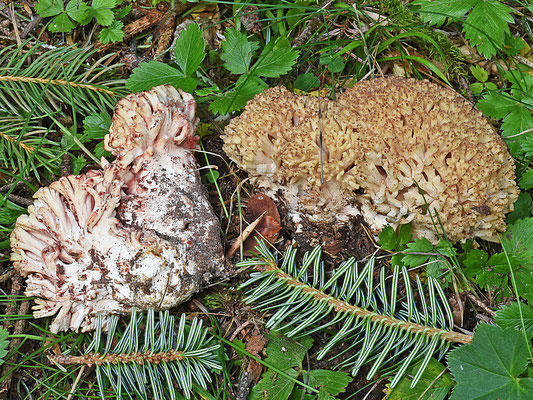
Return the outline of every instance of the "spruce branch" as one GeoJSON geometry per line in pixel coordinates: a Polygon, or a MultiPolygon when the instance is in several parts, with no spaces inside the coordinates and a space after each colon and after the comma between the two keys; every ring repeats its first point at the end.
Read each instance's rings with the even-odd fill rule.
{"type": "Polygon", "coordinates": [[[4,139],[18,146],[23,149],[30,154],[35,151],[35,148],[27,145],[23,142],[18,140],[4,132],[0,132],[0,136],[4,139]]]}
{"type": "Polygon", "coordinates": [[[96,50],[89,48],[77,48],[73,46],[45,49],[38,43],[34,44],[30,49],[26,49],[27,41],[20,46],[8,46],[0,51],[0,111],[9,112],[16,115],[37,114],[44,117],[50,114],[64,113],[66,107],[72,107],[72,113],[80,113],[86,115],[99,112],[104,109],[114,107],[117,98],[126,94],[125,83],[124,79],[113,79],[114,73],[122,64],[105,65],[111,55],[106,56],[93,60],[96,50]]]}
{"type": "Polygon", "coordinates": [[[465,344],[472,342],[473,336],[422,325],[409,321],[401,320],[387,315],[383,315],[363,308],[354,306],[342,300],[333,297],[316,288],[312,287],[305,283],[296,279],[290,275],[281,271],[274,263],[258,266],[257,270],[261,272],[271,271],[279,279],[284,281],[287,285],[296,288],[301,288],[302,293],[311,295],[314,300],[326,302],[337,313],[346,313],[353,314],[362,319],[369,319],[382,325],[389,327],[397,326],[410,331],[416,334],[420,333],[430,337],[437,336],[450,342],[465,344]]]}
{"type": "Polygon", "coordinates": [[[70,86],[76,88],[81,88],[107,94],[111,96],[115,96],[115,92],[98,86],[89,84],[73,82],[69,82],[63,79],[51,79],[35,77],[31,77],[8,75],[0,75],[0,81],[18,82],[33,83],[48,84],[62,86],[66,87],[70,86]]]}
{"type": "Polygon", "coordinates": [[[153,310],[149,310],[145,317],[133,310],[129,322],[123,331],[118,330],[118,316],[111,316],[106,322],[99,316],[96,329],[92,340],[84,355],[58,354],[48,356],[50,361],[59,365],[79,365],[96,366],[96,380],[101,398],[106,399],[111,387],[117,399],[179,399],[181,393],[190,399],[195,384],[207,390],[207,384],[211,379],[209,371],[218,372],[222,367],[218,361],[220,345],[213,342],[213,337],[207,337],[207,330],[202,327],[202,320],[194,319],[191,323],[187,323],[185,313],[177,320],[168,311],[160,312],[157,321],[153,310]],[[105,338],[103,330],[104,324],[109,328],[105,338]]]}
{"type": "Polygon", "coordinates": [[[304,255],[301,263],[296,261],[296,248],[288,249],[281,262],[262,244],[257,249],[259,254],[257,258],[239,263],[238,267],[254,266],[257,271],[241,287],[253,286],[243,301],[256,304],[255,308],[273,313],[266,326],[273,329],[282,329],[287,336],[302,336],[336,326],[335,332],[318,355],[318,359],[323,359],[337,344],[344,343],[349,347],[343,353],[352,350],[354,354],[338,365],[351,368],[354,376],[364,364],[372,364],[367,376],[368,380],[379,370],[395,374],[390,387],[395,386],[410,365],[422,358],[422,362],[413,380],[413,387],[418,382],[432,355],[439,351],[439,358],[446,353],[451,344],[470,343],[471,336],[453,332],[453,319],[452,312],[442,289],[435,279],[428,277],[428,286],[425,290],[418,276],[416,278],[416,289],[412,287],[407,268],[393,267],[392,277],[386,278],[384,267],[380,270],[378,283],[374,282],[375,257],[371,257],[361,270],[353,257],[347,260],[330,273],[326,273],[320,247],[304,255]],[[400,279],[404,282],[402,298],[398,298],[400,279]],[[415,292],[419,298],[419,306],[415,301],[415,292]],[[390,361],[388,368],[382,368],[390,361]]]}

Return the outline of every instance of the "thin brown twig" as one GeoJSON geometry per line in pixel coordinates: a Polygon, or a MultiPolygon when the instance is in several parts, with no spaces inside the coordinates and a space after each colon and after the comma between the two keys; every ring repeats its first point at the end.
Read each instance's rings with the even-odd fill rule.
{"type": "Polygon", "coordinates": [[[466,292],[466,296],[474,303],[478,306],[487,314],[492,318],[495,318],[496,314],[496,312],[491,309],[479,299],[472,293],[470,292],[466,292]]]}
{"type": "Polygon", "coordinates": [[[86,366],[84,364],[80,369],[76,378],[70,389],[69,394],[67,398],[67,400],[71,400],[73,395],[75,394],[74,392],[79,382],[84,371],[86,366]]]}
{"type": "Polygon", "coordinates": [[[10,194],[6,196],[5,195],[2,197],[6,198],[14,203],[25,206],[29,206],[33,204],[33,200],[25,198],[24,197],[12,194],[10,194]]]}
{"type": "Polygon", "coordinates": [[[13,26],[14,34],[17,44],[19,48],[21,47],[22,43],[19,32],[18,27],[16,20],[14,6],[14,5],[13,2],[9,3],[9,8],[11,16],[11,21],[13,26]]]}
{"type": "Polygon", "coordinates": [[[226,259],[231,259],[236,252],[239,248],[249,236],[262,219],[266,212],[265,210],[258,218],[245,228],[241,235],[235,240],[231,247],[225,255],[226,259]]]}

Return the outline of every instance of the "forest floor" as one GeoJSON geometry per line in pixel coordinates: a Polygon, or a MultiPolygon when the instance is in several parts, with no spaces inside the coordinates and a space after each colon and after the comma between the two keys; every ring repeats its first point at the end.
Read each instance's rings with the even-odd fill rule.
{"type": "MultiPolygon", "coordinates": [[[[221,1],[27,0],[18,2],[0,1],[0,195],[0,399],[191,398],[206,399],[407,399],[530,398],[533,389],[532,339],[533,335],[533,115],[533,7],[529,0],[383,1],[221,1]],[[170,312],[178,319],[184,314],[188,322],[175,334],[196,343],[198,354],[167,362],[86,362],[63,366],[61,356],[85,355],[99,333],[49,332],[52,318],[33,318],[34,298],[25,296],[26,280],[13,267],[9,237],[19,216],[27,213],[35,191],[63,177],[101,168],[100,157],[113,158],[103,145],[117,101],[130,93],[146,90],[164,83],[192,93],[197,103],[200,175],[221,227],[222,246],[226,254],[236,242],[236,252],[226,259],[227,274],[170,312]],[[339,226],[294,221],[286,204],[270,192],[276,204],[255,197],[260,191],[223,149],[224,129],[231,120],[242,113],[247,102],[269,87],[284,86],[295,93],[321,99],[333,99],[360,80],[392,76],[424,79],[455,91],[482,112],[505,142],[514,161],[519,194],[512,212],[506,215],[507,232],[501,232],[501,244],[472,238],[451,244],[442,231],[438,241],[413,237],[411,223],[375,235],[361,216],[339,226]],[[253,249],[258,230],[274,246],[247,262],[246,249],[253,249]],[[262,263],[278,268],[284,253],[297,246],[298,253],[285,269],[257,275],[262,263]],[[359,272],[365,279],[339,272],[349,259],[359,261],[359,272]],[[340,277],[334,284],[311,283],[313,275],[328,280],[337,272],[340,277]],[[263,218],[250,237],[242,231],[258,217],[263,218]],[[268,299],[283,299],[268,305],[256,288],[260,279],[268,299]],[[274,315],[289,326],[279,332],[272,328],[274,315]],[[238,287],[252,277],[258,279],[243,290],[238,287]],[[457,340],[442,339],[453,331],[459,335],[457,340]],[[358,300],[342,298],[351,289],[358,300]],[[207,336],[195,324],[201,319],[207,336]],[[288,337],[296,326],[302,333],[288,337]],[[302,305],[301,315],[291,311],[302,305]],[[298,270],[307,261],[308,271],[298,270]],[[323,253],[312,252],[320,244],[323,253]]],[[[151,324],[122,317],[109,343],[141,339],[151,324]]],[[[164,336],[162,315],[151,332],[164,336]]]]}

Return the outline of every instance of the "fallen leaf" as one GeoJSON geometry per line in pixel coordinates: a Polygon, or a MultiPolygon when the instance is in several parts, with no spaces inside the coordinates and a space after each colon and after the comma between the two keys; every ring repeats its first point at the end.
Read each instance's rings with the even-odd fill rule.
{"type": "Polygon", "coordinates": [[[260,239],[266,240],[269,244],[273,244],[278,238],[282,228],[280,215],[274,202],[265,194],[260,193],[253,196],[248,200],[245,220],[250,224],[262,215],[265,215],[263,217],[256,227],[252,236],[251,234],[244,243],[243,247],[245,255],[250,256],[252,251],[254,251],[260,239]]]}

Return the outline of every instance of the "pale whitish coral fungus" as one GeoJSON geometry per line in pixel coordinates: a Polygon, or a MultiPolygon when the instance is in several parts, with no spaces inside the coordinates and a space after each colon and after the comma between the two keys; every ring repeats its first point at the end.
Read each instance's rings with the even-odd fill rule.
{"type": "Polygon", "coordinates": [[[166,309],[181,303],[200,288],[211,276],[222,274],[222,249],[219,234],[219,224],[211,208],[201,183],[192,149],[195,145],[195,103],[192,97],[169,86],[160,86],[149,91],[127,96],[117,104],[110,133],[105,139],[105,147],[117,157],[113,164],[102,160],[103,170],[91,171],[82,175],[65,177],[36,192],[34,205],[29,207],[29,214],[20,217],[11,236],[13,265],[21,274],[28,277],[26,295],[38,297],[35,317],[57,315],[49,329],[54,332],[70,329],[90,330],[94,327],[97,313],[107,314],[129,312],[132,307],[166,309]]]}
{"type": "Polygon", "coordinates": [[[454,91],[426,81],[393,77],[359,82],[339,96],[337,101],[298,96],[281,87],[272,88],[258,95],[249,102],[241,116],[232,120],[225,130],[224,150],[238,165],[253,177],[257,185],[270,190],[271,194],[280,193],[296,221],[303,215],[315,223],[344,222],[360,212],[376,234],[386,225],[394,226],[412,221],[415,236],[436,240],[435,230],[428,211],[434,216],[438,213],[449,239],[455,241],[476,237],[497,242],[497,233],[505,230],[505,213],[512,211],[518,192],[514,179],[514,163],[504,143],[481,113],[454,91]],[[322,131],[322,165],[320,159],[320,131],[322,131]],[[425,201],[416,185],[424,192],[425,201]],[[322,119],[318,118],[320,105],[322,119]]]}

